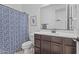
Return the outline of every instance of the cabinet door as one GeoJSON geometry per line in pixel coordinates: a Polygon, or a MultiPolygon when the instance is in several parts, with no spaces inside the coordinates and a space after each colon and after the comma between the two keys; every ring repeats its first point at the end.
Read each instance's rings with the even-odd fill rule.
{"type": "Polygon", "coordinates": [[[41,53],[44,54],[50,54],[50,42],[41,40],[41,53]]]}
{"type": "Polygon", "coordinates": [[[76,52],[76,47],[70,46],[65,45],[64,48],[63,52],[64,50],[64,54],[75,54],[76,52]]]}
{"type": "Polygon", "coordinates": [[[63,52],[63,46],[60,44],[55,43],[51,43],[51,53],[54,54],[62,54],[63,52]]]}
{"type": "Polygon", "coordinates": [[[51,42],[62,44],[63,38],[59,37],[57,37],[53,36],[51,40],[51,42]]]}
{"type": "Polygon", "coordinates": [[[41,40],[49,41],[50,43],[51,39],[51,36],[46,35],[42,35],[41,38],[41,40]]]}

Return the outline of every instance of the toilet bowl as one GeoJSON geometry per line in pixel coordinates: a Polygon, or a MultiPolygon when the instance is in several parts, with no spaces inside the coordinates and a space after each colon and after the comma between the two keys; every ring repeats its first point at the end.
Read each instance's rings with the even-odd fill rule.
{"type": "Polygon", "coordinates": [[[22,45],[22,48],[25,54],[32,54],[33,52],[33,45],[31,41],[26,41],[28,42],[24,42],[22,45]]]}

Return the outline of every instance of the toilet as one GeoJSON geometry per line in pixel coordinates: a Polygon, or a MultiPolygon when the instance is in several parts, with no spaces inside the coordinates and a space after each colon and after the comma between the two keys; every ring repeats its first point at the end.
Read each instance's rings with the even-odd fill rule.
{"type": "Polygon", "coordinates": [[[30,40],[23,43],[22,45],[23,53],[26,54],[33,54],[34,52],[33,48],[34,50],[33,45],[33,36],[32,34],[30,40]]]}
{"type": "Polygon", "coordinates": [[[24,54],[32,54],[33,52],[33,45],[31,41],[28,41],[24,43],[23,42],[22,47],[24,54]]]}

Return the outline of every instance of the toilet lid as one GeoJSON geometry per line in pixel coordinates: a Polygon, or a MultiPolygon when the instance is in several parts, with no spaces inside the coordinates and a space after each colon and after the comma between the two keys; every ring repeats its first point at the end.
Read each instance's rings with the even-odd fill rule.
{"type": "Polygon", "coordinates": [[[24,43],[23,42],[22,47],[27,47],[27,48],[31,46],[32,44],[32,42],[30,41],[28,41],[24,43]]]}

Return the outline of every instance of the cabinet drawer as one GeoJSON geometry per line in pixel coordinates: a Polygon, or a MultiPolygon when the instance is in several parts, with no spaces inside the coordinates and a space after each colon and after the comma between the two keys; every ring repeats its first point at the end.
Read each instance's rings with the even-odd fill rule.
{"type": "Polygon", "coordinates": [[[35,45],[36,47],[40,47],[40,40],[35,39],[35,45]]]}
{"type": "Polygon", "coordinates": [[[35,47],[35,54],[40,54],[40,48],[35,47]]]}
{"type": "Polygon", "coordinates": [[[55,37],[53,36],[51,40],[51,42],[59,43],[62,44],[62,41],[63,39],[59,37],[55,37]]]}
{"type": "Polygon", "coordinates": [[[38,34],[34,34],[34,38],[36,39],[40,39],[40,36],[42,36],[38,34]]]}
{"type": "Polygon", "coordinates": [[[42,35],[41,38],[41,40],[51,41],[51,36],[46,35],[42,35]]]}
{"type": "Polygon", "coordinates": [[[74,41],[72,40],[74,39],[68,38],[64,38],[63,43],[65,45],[67,45],[76,46],[76,42],[74,41]]]}

